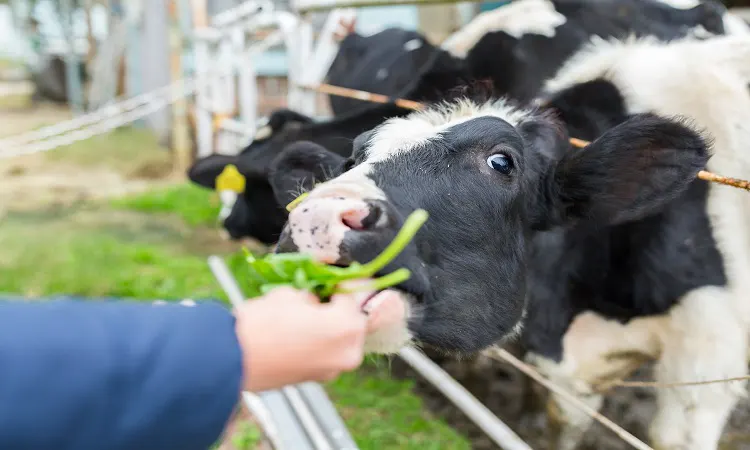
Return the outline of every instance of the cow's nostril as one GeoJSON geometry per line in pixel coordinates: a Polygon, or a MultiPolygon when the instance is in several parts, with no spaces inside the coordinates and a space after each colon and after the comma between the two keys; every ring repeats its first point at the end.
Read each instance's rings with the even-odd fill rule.
{"type": "Polygon", "coordinates": [[[342,223],[352,230],[363,231],[368,230],[376,227],[380,220],[383,213],[381,206],[377,204],[369,203],[366,208],[359,208],[346,211],[341,216],[342,223]]]}

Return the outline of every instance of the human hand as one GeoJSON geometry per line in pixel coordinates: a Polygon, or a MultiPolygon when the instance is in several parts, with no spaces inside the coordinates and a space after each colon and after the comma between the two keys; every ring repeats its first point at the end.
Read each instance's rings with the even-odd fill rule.
{"type": "Polygon", "coordinates": [[[321,381],[331,379],[343,371],[353,370],[361,364],[364,354],[363,348],[367,329],[367,316],[362,310],[362,306],[372,292],[333,295],[329,303],[324,304],[312,294],[290,288],[279,288],[264,296],[246,303],[235,311],[237,335],[243,352],[244,388],[251,391],[261,391],[306,381],[321,381]]]}

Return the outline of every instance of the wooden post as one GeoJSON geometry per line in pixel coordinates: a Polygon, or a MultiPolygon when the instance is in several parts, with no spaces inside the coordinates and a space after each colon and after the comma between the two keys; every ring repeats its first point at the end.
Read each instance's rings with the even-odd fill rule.
{"type": "MultiPolygon", "coordinates": [[[[195,110],[197,137],[197,149],[199,158],[213,154],[213,124],[210,98],[207,94],[209,73],[211,58],[211,44],[204,38],[194,39],[193,45],[194,53],[195,77],[198,87],[195,96],[195,110]]],[[[206,0],[190,0],[194,32],[208,27],[207,9],[206,0]]]]}
{"type": "MultiPolygon", "coordinates": [[[[116,0],[116,6],[122,8],[127,25],[127,43],[125,53],[125,61],[123,69],[125,73],[123,78],[125,85],[125,95],[129,97],[133,97],[143,93],[143,78],[142,49],[144,42],[142,35],[143,21],[142,22],[143,8],[143,0],[139,1],[126,1],[116,0]]],[[[144,123],[144,119],[139,119],[131,125],[140,128],[144,123]]]]}
{"type": "Polygon", "coordinates": [[[456,4],[437,5],[423,5],[417,6],[420,25],[420,29],[430,42],[436,43],[441,42],[459,27],[459,16],[456,4]]]}
{"type": "MultiPolygon", "coordinates": [[[[172,139],[173,167],[175,171],[184,174],[192,162],[192,152],[189,135],[189,129],[187,117],[187,101],[184,97],[175,101],[172,106],[172,139]]],[[[183,39],[180,20],[179,0],[170,0],[169,5],[170,29],[170,49],[171,81],[184,80],[184,73],[182,65],[183,49],[183,39]]]]}
{"type": "MultiPolygon", "coordinates": [[[[85,0],[83,4],[83,8],[87,30],[87,41],[89,46],[86,58],[86,66],[89,71],[92,67],[92,64],[98,52],[97,43],[93,32],[92,11],[94,4],[94,0],[85,0]]],[[[107,32],[112,33],[111,29],[107,32]]]]}
{"type": "Polygon", "coordinates": [[[67,95],[70,106],[74,114],[79,114],[83,112],[83,93],[78,65],[79,60],[76,51],[76,43],[73,17],[74,11],[72,0],[62,0],[60,4],[62,27],[69,47],[65,57],[66,65],[66,73],[67,95]]]}

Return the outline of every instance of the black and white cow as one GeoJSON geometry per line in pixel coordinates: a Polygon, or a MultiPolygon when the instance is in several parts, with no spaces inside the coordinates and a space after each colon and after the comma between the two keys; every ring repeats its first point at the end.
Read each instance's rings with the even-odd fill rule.
{"type": "MultiPolygon", "coordinates": [[[[422,40],[421,55],[430,54],[429,60],[402,93],[403,97],[423,101],[436,100],[455,87],[468,81],[490,77],[498,93],[523,101],[537,93],[543,80],[556,71],[570,54],[584,44],[593,36],[624,36],[631,33],[650,35],[666,40],[685,35],[695,29],[706,29],[717,34],[723,34],[723,16],[727,11],[717,3],[711,2],[683,10],[652,0],[603,0],[595,2],[588,0],[519,0],[501,8],[481,14],[442,45],[442,50],[436,49],[422,40]]],[[[238,198],[221,219],[233,238],[254,237],[266,243],[273,242],[280,232],[285,214],[282,205],[274,204],[265,179],[270,159],[292,140],[306,140],[318,143],[343,156],[350,151],[349,142],[357,135],[389,117],[405,114],[409,111],[391,107],[371,106],[337,119],[333,122],[313,123],[311,118],[290,117],[291,111],[279,112],[277,123],[270,126],[273,137],[254,141],[236,158],[213,156],[197,162],[189,173],[192,181],[212,189],[214,182],[212,177],[220,173],[225,164],[242,161],[239,165],[257,191],[238,198]]],[[[392,41],[397,42],[405,37],[392,30],[392,41]]],[[[351,87],[361,87],[353,80],[351,87]]]]}
{"type": "MultiPolygon", "coordinates": [[[[732,177],[750,178],[750,94],[750,36],[704,40],[686,39],[667,44],[651,39],[594,43],[575,57],[546,85],[543,110],[512,108],[506,101],[450,103],[390,121],[355,139],[353,156],[348,161],[314,145],[289,147],[273,164],[272,183],[282,198],[295,178],[312,178],[325,170],[341,174],[315,187],[290,215],[278,251],[301,250],[331,264],[370,260],[394,235],[406,215],[417,207],[427,209],[432,216],[413,244],[385,272],[408,266],[414,277],[396,289],[386,291],[369,300],[370,314],[388,316],[393,324],[368,342],[369,351],[392,352],[413,340],[447,350],[476,351],[520,333],[530,361],[595,408],[602,404],[597,388],[628,374],[645,360],[657,359],[656,380],[665,383],[737,377],[747,373],[750,302],[745,298],[750,287],[750,198],[746,192],[694,178],[700,167],[732,177]],[[569,135],[594,141],[582,150],[570,147],[569,135]]],[[[658,389],[658,410],[650,430],[656,448],[675,450],[715,450],[728,415],[745,391],[743,383],[658,389]]],[[[565,422],[559,448],[573,449],[591,419],[555,397],[565,422]]]]}
{"type": "MultiPolygon", "coordinates": [[[[750,235],[744,230],[750,219],[750,197],[739,190],[695,180],[685,193],[655,214],[603,230],[593,230],[580,226],[548,234],[537,242],[529,317],[523,340],[532,354],[529,358],[551,376],[577,390],[593,407],[601,404],[602,398],[592,388],[627,375],[645,359],[657,359],[656,380],[666,383],[728,378],[746,375],[750,305],[743,295],[750,272],[750,235]]],[[[634,114],[648,112],[664,116],[685,115],[712,137],[715,151],[707,170],[743,179],[750,177],[750,159],[745,151],[750,139],[750,97],[746,88],[750,79],[750,35],[699,42],[688,40],[667,45],[649,40],[597,43],[576,56],[547,85],[544,100],[577,136],[590,140],[634,114]],[[649,68],[658,68],[657,73],[647,73],[649,68]]],[[[745,390],[742,383],[733,383],[657,390],[658,410],[650,431],[653,442],[660,449],[715,450],[729,414],[745,390]]],[[[576,440],[591,421],[571,411],[556,399],[567,418],[570,441],[576,440]]]]}

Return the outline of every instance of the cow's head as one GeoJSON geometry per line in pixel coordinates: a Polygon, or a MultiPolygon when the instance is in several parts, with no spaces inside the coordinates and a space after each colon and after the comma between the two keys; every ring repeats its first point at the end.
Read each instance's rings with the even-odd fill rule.
{"type": "Polygon", "coordinates": [[[218,218],[232,239],[253,238],[265,244],[275,243],[286,220],[286,210],[276,202],[273,191],[268,181],[269,165],[287,143],[293,140],[301,127],[312,122],[311,118],[290,110],[282,109],[271,114],[267,125],[259,129],[253,142],[238,155],[222,155],[216,154],[200,159],[189,169],[188,176],[191,181],[209,189],[216,190],[216,180],[230,164],[237,168],[244,179],[244,189],[240,192],[221,192],[223,207],[218,218]]]}
{"type": "Polygon", "coordinates": [[[271,182],[283,203],[292,200],[288,186],[317,177],[313,172],[339,174],[312,189],[307,197],[291,212],[277,251],[305,251],[323,262],[342,265],[372,260],[394,237],[408,214],[418,208],[426,209],[431,217],[407,249],[383,273],[407,266],[413,276],[400,286],[372,297],[371,309],[388,308],[392,324],[367,342],[368,352],[395,352],[411,340],[450,351],[473,352],[518,332],[525,312],[527,247],[534,233],[586,219],[605,226],[645,215],[681,193],[707,161],[708,146],[700,135],[682,123],[651,115],[635,116],[607,132],[584,149],[571,148],[564,126],[549,116],[509,106],[503,101],[480,103],[462,100],[390,120],[354,140],[352,157],[346,160],[314,145],[288,147],[274,162],[271,182]]]}

